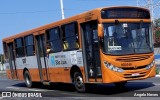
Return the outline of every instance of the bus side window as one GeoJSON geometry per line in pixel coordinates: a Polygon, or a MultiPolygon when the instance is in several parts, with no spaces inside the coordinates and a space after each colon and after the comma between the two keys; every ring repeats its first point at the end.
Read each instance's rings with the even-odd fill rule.
{"type": "Polygon", "coordinates": [[[78,27],[77,23],[73,22],[68,24],[67,24],[63,26],[62,25],[63,35],[63,49],[66,50],[71,50],[78,49],[79,48],[78,35],[78,27]]]}
{"type": "Polygon", "coordinates": [[[25,39],[25,46],[26,56],[31,56],[35,55],[34,41],[33,35],[28,35],[30,36],[27,36],[23,39],[25,39]]]}
{"type": "Polygon", "coordinates": [[[16,40],[15,38],[15,42],[16,52],[16,57],[24,57],[25,56],[24,45],[23,38],[17,38],[16,40]]]}
{"type": "Polygon", "coordinates": [[[60,33],[60,28],[58,27],[57,27],[47,30],[47,52],[50,53],[60,52],[62,49],[62,43],[60,33]]]}

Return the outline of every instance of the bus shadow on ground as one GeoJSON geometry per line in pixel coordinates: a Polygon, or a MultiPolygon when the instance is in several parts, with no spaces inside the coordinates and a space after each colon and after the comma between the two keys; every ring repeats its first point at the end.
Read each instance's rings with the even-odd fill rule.
{"type": "MultiPolygon", "coordinates": [[[[89,94],[95,94],[108,95],[119,94],[129,92],[141,90],[144,90],[145,92],[145,89],[151,87],[156,86],[151,82],[128,82],[123,88],[119,88],[117,87],[113,84],[87,84],[87,89],[86,93],[89,94]]],[[[76,91],[74,86],[73,84],[59,83],[52,83],[51,85],[47,86],[45,86],[40,83],[36,83],[33,88],[42,89],[46,89],[46,91],[49,90],[49,91],[51,90],[55,90],[69,92],[74,92],[76,91]]],[[[12,86],[19,87],[25,87],[27,86],[23,83],[19,83],[12,86]]]]}
{"type": "Polygon", "coordinates": [[[141,90],[145,90],[147,88],[155,86],[152,82],[129,82],[123,87],[117,87],[113,84],[101,84],[93,85],[89,86],[89,88],[87,92],[88,93],[97,94],[110,95],[115,94],[119,94],[123,93],[136,91],[141,90]]]}

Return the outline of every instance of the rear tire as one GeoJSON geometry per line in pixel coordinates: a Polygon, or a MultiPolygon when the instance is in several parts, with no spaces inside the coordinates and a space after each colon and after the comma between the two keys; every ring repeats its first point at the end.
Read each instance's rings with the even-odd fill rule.
{"type": "Polygon", "coordinates": [[[85,92],[86,90],[86,89],[83,79],[82,74],[79,72],[75,72],[74,75],[74,84],[77,91],[78,92],[85,92]]]}
{"type": "Polygon", "coordinates": [[[127,81],[123,81],[125,82],[120,82],[114,83],[116,87],[122,88],[123,87],[126,85],[127,81]]]}
{"type": "Polygon", "coordinates": [[[25,83],[28,88],[31,88],[33,85],[33,83],[31,79],[30,75],[28,71],[25,71],[24,73],[24,77],[25,83]]]}

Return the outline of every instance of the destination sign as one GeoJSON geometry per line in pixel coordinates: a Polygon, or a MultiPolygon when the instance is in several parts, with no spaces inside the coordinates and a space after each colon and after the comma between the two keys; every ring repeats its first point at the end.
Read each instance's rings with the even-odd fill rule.
{"type": "Polygon", "coordinates": [[[141,19],[149,19],[150,18],[150,14],[149,11],[141,9],[135,8],[112,8],[114,9],[110,9],[102,10],[101,13],[101,17],[104,19],[119,18],[135,18],[138,19],[136,18],[141,19]]]}

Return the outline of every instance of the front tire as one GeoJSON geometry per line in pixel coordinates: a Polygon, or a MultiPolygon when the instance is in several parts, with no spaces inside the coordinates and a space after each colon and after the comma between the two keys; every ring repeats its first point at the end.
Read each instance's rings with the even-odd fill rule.
{"type": "Polygon", "coordinates": [[[28,88],[31,88],[33,85],[30,75],[28,71],[25,71],[24,73],[24,77],[25,83],[28,88]]]}
{"type": "Polygon", "coordinates": [[[74,84],[77,91],[78,92],[85,92],[86,90],[86,89],[83,79],[82,74],[79,72],[75,72],[74,75],[74,84]]]}

